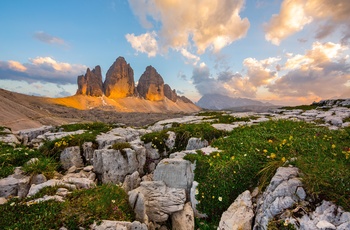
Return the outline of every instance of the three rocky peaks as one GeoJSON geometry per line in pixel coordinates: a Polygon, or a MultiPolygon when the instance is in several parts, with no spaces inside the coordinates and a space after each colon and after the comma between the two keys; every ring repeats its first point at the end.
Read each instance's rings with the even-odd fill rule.
{"type": "Polygon", "coordinates": [[[175,102],[178,100],[188,103],[192,103],[190,100],[183,96],[179,97],[176,93],[176,91],[171,89],[169,85],[165,84],[163,79],[153,66],[148,66],[140,78],[137,87],[135,87],[134,74],[133,70],[123,57],[118,57],[106,73],[106,77],[104,82],[102,82],[101,66],[96,66],[92,71],[88,68],[85,75],[78,76],[77,82],[78,86],[77,95],[84,95],[98,97],[104,95],[112,99],[116,99],[130,97],[140,97],[152,101],[159,101],[164,100],[165,97],[175,102]]]}

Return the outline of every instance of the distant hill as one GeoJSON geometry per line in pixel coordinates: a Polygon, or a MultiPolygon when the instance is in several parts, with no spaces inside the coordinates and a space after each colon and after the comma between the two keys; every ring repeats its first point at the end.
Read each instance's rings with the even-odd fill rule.
{"type": "Polygon", "coordinates": [[[244,111],[264,111],[270,109],[268,108],[272,108],[279,107],[270,103],[265,103],[255,100],[244,98],[235,98],[223,95],[217,94],[205,94],[196,104],[196,105],[204,109],[217,110],[221,110],[244,111]]]}

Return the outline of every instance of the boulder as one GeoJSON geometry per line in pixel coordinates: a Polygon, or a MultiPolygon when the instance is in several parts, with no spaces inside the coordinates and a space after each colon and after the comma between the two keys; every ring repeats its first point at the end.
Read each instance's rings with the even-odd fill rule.
{"type": "Polygon", "coordinates": [[[72,190],[76,189],[76,187],[75,185],[63,182],[60,180],[54,179],[52,179],[37,185],[36,184],[32,184],[27,195],[28,196],[32,196],[39,192],[42,189],[46,187],[51,187],[58,186],[72,189],[72,190]]]}
{"type": "Polygon", "coordinates": [[[140,78],[137,87],[137,91],[140,96],[147,100],[156,101],[164,100],[164,81],[160,74],[158,73],[154,67],[150,66],[148,66],[145,71],[140,78]]]}
{"type": "Polygon", "coordinates": [[[5,178],[1,179],[0,180],[0,197],[4,197],[7,198],[10,196],[18,196],[21,198],[25,197],[27,195],[29,188],[30,181],[30,177],[20,174],[13,174],[5,178]]]}
{"type": "Polygon", "coordinates": [[[95,148],[94,150],[93,143],[91,142],[84,142],[82,146],[83,152],[83,157],[85,158],[86,164],[93,164],[93,155],[95,148]]]}
{"type": "Polygon", "coordinates": [[[188,196],[190,192],[194,178],[194,165],[191,164],[191,162],[180,158],[167,158],[160,161],[154,171],[153,179],[156,181],[163,181],[167,187],[185,189],[188,196]]]}
{"type": "Polygon", "coordinates": [[[78,76],[77,82],[78,86],[78,89],[76,93],[78,95],[97,96],[95,97],[102,96],[103,94],[103,87],[101,70],[100,66],[97,65],[91,72],[89,68],[88,67],[85,75],[78,76]]]}
{"type": "Polygon", "coordinates": [[[186,147],[186,150],[194,150],[203,148],[208,146],[209,145],[207,140],[202,140],[201,138],[197,138],[194,137],[190,138],[186,147]]]}
{"type": "Polygon", "coordinates": [[[183,210],[176,212],[171,215],[172,229],[173,230],[193,230],[194,228],[194,213],[190,203],[189,201],[188,203],[186,203],[183,210]]]}
{"type": "Polygon", "coordinates": [[[256,215],[255,219],[254,230],[263,229],[267,229],[268,222],[276,216],[282,214],[286,210],[292,207],[296,203],[304,201],[306,197],[306,194],[302,186],[302,183],[299,178],[299,172],[297,168],[293,167],[281,167],[277,169],[277,170],[270,183],[261,197],[258,199],[257,204],[256,215]]]}
{"type": "Polygon", "coordinates": [[[30,183],[31,185],[34,184],[39,184],[43,183],[47,181],[47,178],[42,174],[36,174],[38,175],[34,175],[31,179],[30,183]]]}
{"type": "Polygon", "coordinates": [[[300,225],[300,229],[340,229],[344,230],[346,229],[350,229],[350,212],[345,212],[342,208],[337,206],[331,202],[326,201],[322,201],[322,202],[314,211],[302,216],[299,220],[300,225]]]}
{"type": "Polygon", "coordinates": [[[222,230],[232,230],[236,229],[247,230],[251,230],[252,228],[252,222],[254,217],[254,213],[252,201],[252,197],[249,191],[247,190],[237,197],[235,201],[230,206],[227,211],[225,211],[222,215],[219,225],[219,229],[222,230]]]}
{"type": "Polygon", "coordinates": [[[127,148],[121,151],[119,150],[110,149],[94,150],[94,160],[93,164],[95,173],[99,175],[103,183],[115,183],[113,184],[123,183],[126,175],[131,174],[136,171],[143,168],[142,162],[138,162],[137,157],[136,151],[129,148],[127,148]]]}
{"type": "Polygon", "coordinates": [[[129,63],[128,65],[123,57],[118,57],[112,65],[107,72],[105,81],[103,85],[104,89],[104,93],[107,97],[115,99],[128,97],[131,96],[135,96],[135,90],[134,73],[129,63]]]}
{"type": "Polygon", "coordinates": [[[102,220],[101,223],[97,224],[95,221],[93,225],[89,226],[91,230],[148,230],[147,226],[144,224],[137,221],[132,222],[120,221],[102,220]]]}
{"type": "Polygon", "coordinates": [[[140,187],[133,190],[128,193],[129,197],[129,202],[134,211],[136,215],[136,219],[144,223],[148,223],[148,221],[163,222],[167,220],[170,215],[176,212],[183,210],[186,199],[185,189],[171,188],[167,187],[163,181],[145,181],[140,183],[140,187]]]}
{"type": "Polygon", "coordinates": [[[132,190],[137,188],[140,184],[141,183],[141,179],[138,171],[135,171],[133,174],[129,175],[126,176],[124,181],[122,187],[125,191],[127,193],[132,190]]]}
{"type": "Polygon", "coordinates": [[[78,146],[74,146],[72,147],[68,147],[63,150],[60,156],[60,161],[64,170],[68,170],[70,167],[74,166],[78,168],[83,167],[84,165],[83,160],[80,153],[80,147],[78,146]]]}
{"type": "Polygon", "coordinates": [[[38,137],[39,135],[43,135],[45,133],[49,132],[53,130],[53,127],[51,126],[41,126],[43,127],[30,129],[22,130],[18,131],[18,135],[23,138],[25,135],[28,141],[29,142],[30,142],[34,139],[38,137]]]}
{"type": "Polygon", "coordinates": [[[0,131],[0,142],[8,143],[19,144],[20,144],[20,142],[17,138],[16,135],[13,134],[10,129],[6,129],[6,127],[4,130],[0,131]]]}

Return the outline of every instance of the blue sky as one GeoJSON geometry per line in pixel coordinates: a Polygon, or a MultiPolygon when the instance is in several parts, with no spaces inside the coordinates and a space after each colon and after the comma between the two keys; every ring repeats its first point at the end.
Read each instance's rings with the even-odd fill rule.
{"type": "Polygon", "coordinates": [[[75,94],[77,76],[85,73],[86,69],[101,65],[103,76],[118,56],[123,56],[134,70],[134,77],[136,82],[148,65],[154,66],[168,84],[180,94],[196,101],[204,94],[219,93],[234,97],[243,97],[280,104],[303,104],[322,99],[337,97],[350,97],[350,63],[349,59],[350,17],[350,2],[346,0],[181,0],[65,0],[56,1],[38,0],[33,1],[21,0],[1,0],[0,26],[2,30],[0,37],[0,88],[27,94],[54,97],[62,97],[75,94]]]}

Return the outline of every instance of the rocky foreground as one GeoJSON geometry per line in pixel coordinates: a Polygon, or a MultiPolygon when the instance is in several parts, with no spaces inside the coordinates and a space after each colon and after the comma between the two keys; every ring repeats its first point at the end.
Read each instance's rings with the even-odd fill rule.
{"type": "MultiPolygon", "coordinates": [[[[57,174],[54,179],[47,180],[42,174],[31,177],[24,175],[20,168],[16,169],[14,174],[0,180],[0,202],[5,203],[10,196],[29,197],[37,193],[43,188],[49,186],[60,186],[55,196],[45,196],[29,202],[40,202],[53,199],[62,202],[70,189],[84,189],[96,186],[97,182],[118,184],[129,194],[129,202],[136,215],[136,221],[131,223],[105,220],[101,223],[92,225],[90,229],[168,229],[163,223],[168,220],[174,229],[194,229],[195,216],[202,217],[206,215],[197,211],[196,188],[198,184],[194,179],[194,169],[196,165],[182,158],[186,155],[193,153],[199,149],[205,154],[220,150],[208,146],[208,142],[199,138],[190,138],[185,151],[172,153],[169,157],[164,158],[166,153],[160,152],[150,143],[145,143],[139,138],[144,134],[158,131],[171,126],[174,122],[181,123],[202,123],[206,117],[200,116],[187,116],[160,121],[146,128],[119,127],[98,135],[96,139],[98,146],[94,147],[91,142],[87,142],[80,146],[67,147],[60,155],[60,160],[64,170],[64,175],[57,174]],[[131,148],[116,150],[110,148],[113,144],[128,142],[131,148]]],[[[256,190],[243,192],[222,215],[218,229],[267,229],[269,221],[277,217],[288,225],[292,225],[296,229],[334,229],[343,230],[350,229],[350,213],[330,202],[325,200],[321,201],[313,210],[306,210],[298,212],[309,199],[300,179],[301,172],[297,167],[279,167],[265,191],[256,190]]],[[[339,129],[350,126],[350,99],[341,101],[324,101],[317,104],[324,109],[302,110],[289,110],[281,109],[266,113],[255,114],[251,113],[229,114],[238,117],[254,115],[255,119],[248,122],[237,122],[230,124],[213,124],[214,128],[228,131],[244,125],[252,125],[272,119],[289,119],[313,122],[331,129],[339,129]]],[[[86,131],[82,130],[71,132],[52,132],[53,127],[47,126],[36,129],[24,130],[14,133],[9,130],[3,131],[4,135],[0,136],[0,141],[16,145],[20,143],[30,146],[38,147],[46,140],[53,140],[86,131]]],[[[166,145],[170,150],[175,145],[175,133],[170,132],[166,145]]],[[[37,160],[32,158],[28,164],[37,160]]]]}

